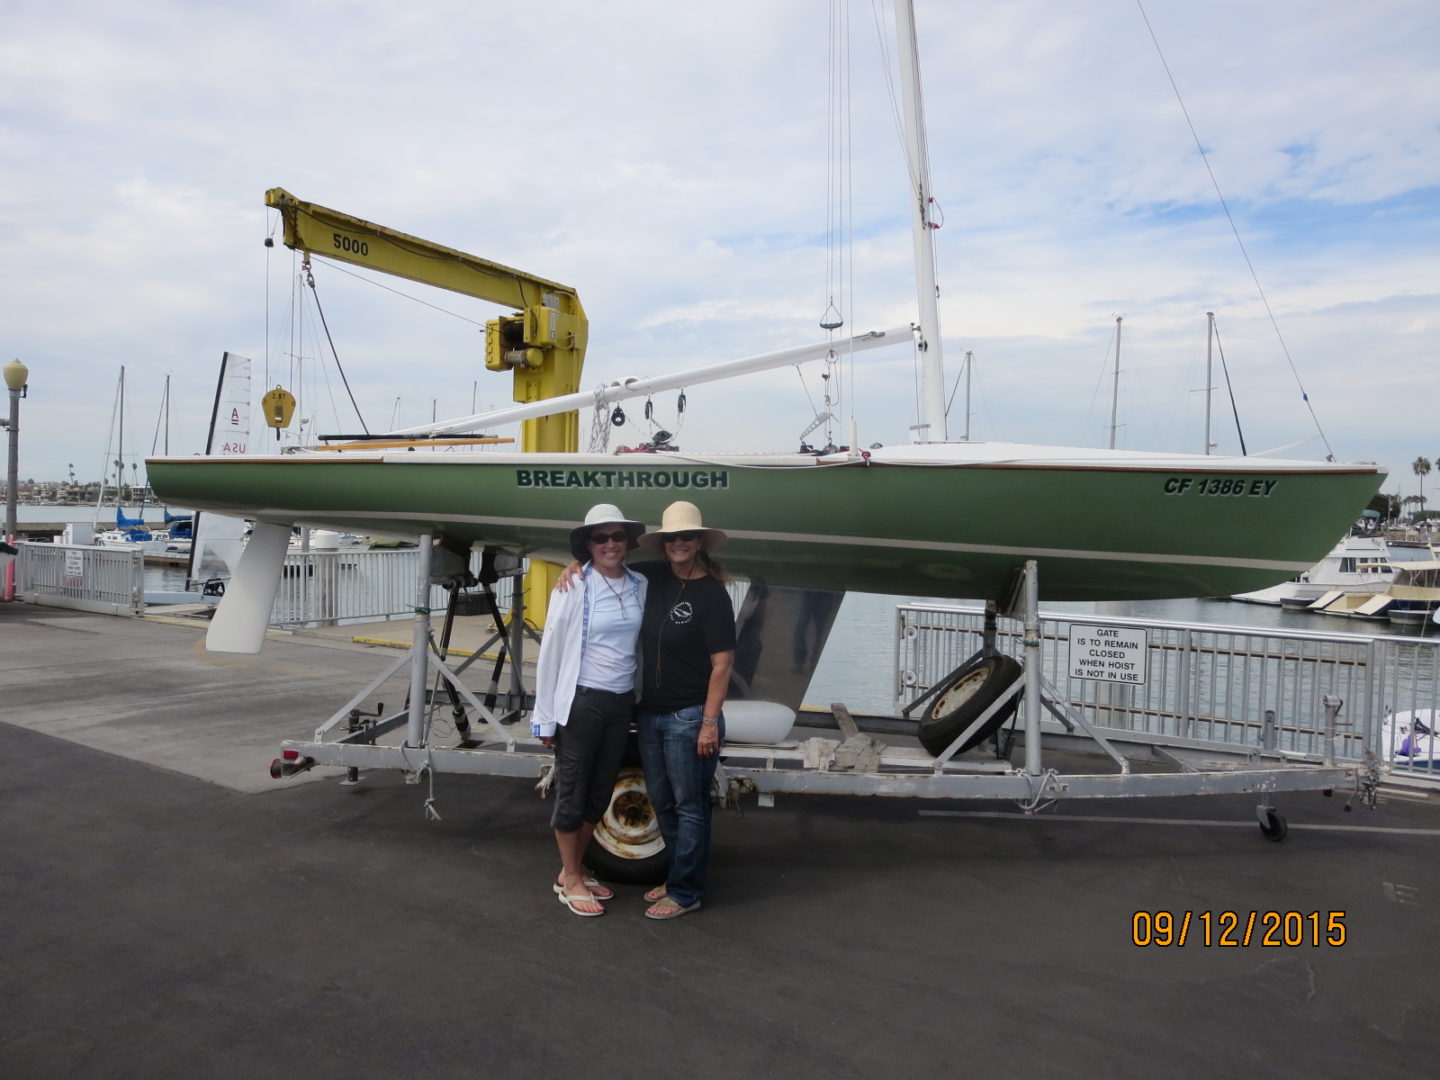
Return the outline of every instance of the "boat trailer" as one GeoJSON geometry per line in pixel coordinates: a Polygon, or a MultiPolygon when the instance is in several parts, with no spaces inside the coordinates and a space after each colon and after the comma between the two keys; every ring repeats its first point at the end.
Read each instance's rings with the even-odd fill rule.
{"type": "MultiPolygon", "coordinates": [[[[1021,672],[1002,686],[988,685],[987,702],[938,753],[890,742],[860,729],[843,704],[832,707],[841,738],[817,737],[756,745],[727,741],[720,754],[715,798],[730,807],[749,794],[768,807],[780,793],[940,799],[1007,800],[1031,815],[1068,798],[1118,798],[1258,794],[1256,816],[1264,837],[1283,841],[1288,824],[1271,800],[1278,792],[1348,790],[1373,809],[1382,769],[1372,754],[1362,763],[1339,764],[1333,756],[1340,700],[1326,697],[1324,754],[1312,756],[1246,747],[1229,753],[1213,748],[1189,749],[1103,735],[1066,704],[1041,675],[1037,564],[1030,560],[1021,567],[1004,609],[987,603],[984,642],[977,653],[906,708],[906,712],[942,701],[978,663],[996,655],[996,622],[1003,616],[1023,623],[1021,672]],[[1111,771],[1067,773],[1045,764],[1044,745],[1082,738],[1114,763],[1111,771]],[[1023,743],[1023,764],[1012,765],[1008,758],[1017,736],[1023,743]],[[1042,715],[1048,713],[1065,731],[1042,733],[1042,715]],[[1018,730],[1000,727],[1012,714],[1021,718],[1018,730]],[[1121,753],[1119,745],[1137,748],[1136,757],[1121,753]]],[[[554,756],[520,722],[534,704],[520,679],[526,640],[539,641],[524,620],[523,590],[517,589],[508,617],[502,615],[491,586],[502,577],[520,574],[519,559],[485,552],[477,583],[462,558],[420,535],[412,647],[320,725],[311,739],[285,741],[270,770],[275,778],[290,777],[319,765],[343,768],[349,785],[359,781],[362,770],[400,769],[410,784],[430,780],[426,814],[435,818],[434,775],[462,773],[533,778],[543,794],[548,790],[554,756]],[[467,659],[453,669],[447,661],[453,619],[462,606],[492,616],[495,633],[467,659]],[[362,707],[383,684],[409,667],[408,699],[402,708],[386,715],[383,704],[368,714],[362,707]],[[460,677],[493,648],[496,659],[487,688],[477,696],[460,677]],[[437,641],[428,606],[431,581],[445,585],[452,597],[437,641]]],[[[628,760],[591,849],[592,868],[616,881],[654,881],[667,860],[636,756],[628,760]]]]}

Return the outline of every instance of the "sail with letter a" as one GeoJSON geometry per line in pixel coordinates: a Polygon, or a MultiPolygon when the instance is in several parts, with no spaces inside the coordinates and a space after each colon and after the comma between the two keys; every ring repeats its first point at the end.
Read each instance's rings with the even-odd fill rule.
{"type": "MultiPolygon", "coordinates": [[[[249,451],[252,403],[251,359],[226,351],[222,357],[221,368],[206,445],[206,454],[224,456],[245,455],[249,451]]],[[[217,581],[228,582],[244,548],[244,539],[249,527],[246,520],[212,513],[196,514],[194,525],[194,533],[187,589],[217,581]]]]}

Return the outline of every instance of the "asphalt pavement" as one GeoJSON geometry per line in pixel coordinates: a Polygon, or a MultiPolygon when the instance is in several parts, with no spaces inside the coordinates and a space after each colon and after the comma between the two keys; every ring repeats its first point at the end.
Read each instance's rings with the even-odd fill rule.
{"type": "Polygon", "coordinates": [[[1262,839],[1248,797],[1073,802],[1029,818],[1008,804],[801,797],[717,814],[711,891],[701,911],[666,924],[643,919],[639,887],[621,886],[603,919],[572,917],[549,891],[557,863],[543,803],[526,780],[447,775],[434,779],[435,821],[423,812],[432,789],[380,771],[347,788],[335,772],[277,783],[265,772],[281,738],[305,736],[395,654],[334,639],[280,637],[255,658],[208,656],[194,627],[0,603],[0,1078],[40,1078],[707,1077],[1431,1077],[1440,1054],[1435,988],[1440,942],[1433,909],[1440,894],[1440,796],[1386,791],[1375,811],[1309,792],[1279,798],[1292,828],[1283,844],[1262,839]]]}

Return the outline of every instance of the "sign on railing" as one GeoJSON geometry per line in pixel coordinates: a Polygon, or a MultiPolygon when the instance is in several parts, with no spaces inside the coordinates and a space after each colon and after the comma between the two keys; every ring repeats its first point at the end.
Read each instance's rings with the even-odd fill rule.
{"type": "Polygon", "coordinates": [[[1073,625],[1069,629],[1069,673],[1071,679],[1088,679],[1130,684],[1146,683],[1146,637],[1145,630],[1138,628],[1073,625]]]}

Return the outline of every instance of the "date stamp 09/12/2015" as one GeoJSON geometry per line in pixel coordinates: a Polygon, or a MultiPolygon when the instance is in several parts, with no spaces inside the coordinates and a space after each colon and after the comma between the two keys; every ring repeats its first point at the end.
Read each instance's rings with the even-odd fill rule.
{"type": "Polygon", "coordinates": [[[1166,911],[1136,911],[1132,917],[1132,944],[1137,947],[1182,947],[1188,945],[1207,947],[1339,947],[1347,943],[1346,911],[1166,911]]]}

